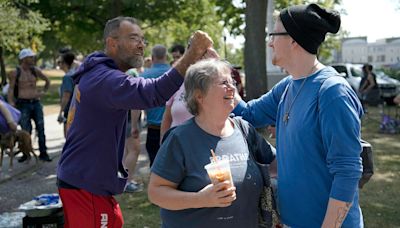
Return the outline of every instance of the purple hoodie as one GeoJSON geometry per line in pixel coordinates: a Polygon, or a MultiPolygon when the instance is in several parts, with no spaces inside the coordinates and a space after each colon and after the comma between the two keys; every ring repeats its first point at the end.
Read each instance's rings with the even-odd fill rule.
{"type": "Polygon", "coordinates": [[[131,77],[118,69],[114,61],[103,53],[95,52],[88,56],[73,77],[76,86],[70,109],[68,120],[70,127],[58,166],[57,178],[68,184],[98,195],[115,195],[123,192],[126,182],[127,173],[122,164],[122,159],[124,151],[127,111],[133,109],[146,109],[164,105],[167,100],[178,90],[183,81],[181,75],[173,68],[157,79],[148,79],[131,77]]]}

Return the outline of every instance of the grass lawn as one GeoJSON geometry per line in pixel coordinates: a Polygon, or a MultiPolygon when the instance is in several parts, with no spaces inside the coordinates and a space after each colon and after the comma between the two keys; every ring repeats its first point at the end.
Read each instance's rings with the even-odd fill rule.
{"type": "MultiPolygon", "coordinates": [[[[375,173],[371,180],[360,191],[360,204],[364,215],[365,227],[400,227],[400,208],[399,210],[400,201],[400,134],[395,135],[379,134],[379,124],[380,116],[378,108],[370,108],[368,116],[363,120],[362,131],[362,138],[371,143],[373,147],[375,164],[375,173]]],[[[147,200],[146,190],[145,192],[130,194],[123,194],[117,197],[123,212],[126,227],[148,228],[160,227],[159,209],[147,200]]],[[[391,114],[394,115],[394,108],[391,108],[391,114]]]]}
{"type": "MultiPolygon", "coordinates": [[[[63,71],[59,70],[43,70],[42,72],[47,76],[49,77],[50,81],[51,82],[50,87],[47,93],[44,97],[42,97],[41,101],[43,105],[50,105],[59,104],[60,100],[59,92],[59,88],[62,82],[62,78],[65,73],[63,71]]],[[[44,85],[44,81],[40,80],[39,81],[38,86],[42,86],[44,85]]]]}
{"type": "MultiPolygon", "coordinates": [[[[159,208],[148,201],[147,196],[147,188],[143,192],[137,193],[125,193],[116,197],[117,200],[120,204],[124,219],[124,227],[135,228],[156,228],[161,226],[161,223],[159,213],[159,208]]],[[[147,183],[144,184],[147,185],[147,183]]]]}
{"type": "MultiPolygon", "coordinates": [[[[370,111],[367,117],[363,121],[362,135],[364,139],[368,141],[372,144],[374,153],[375,169],[375,173],[371,180],[365,186],[360,192],[360,202],[364,217],[366,227],[400,227],[400,178],[400,134],[391,135],[378,133],[380,116],[378,108],[369,108],[370,111]]],[[[391,109],[386,109],[385,113],[394,117],[396,112],[395,108],[391,106],[391,109]]],[[[400,113],[400,107],[397,111],[400,113]]]]}

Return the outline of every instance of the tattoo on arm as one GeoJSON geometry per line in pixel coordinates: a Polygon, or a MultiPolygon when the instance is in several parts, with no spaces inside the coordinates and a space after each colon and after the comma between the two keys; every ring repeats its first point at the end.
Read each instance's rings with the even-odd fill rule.
{"type": "Polygon", "coordinates": [[[335,223],[335,228],[340,228],[343,222],[346,217],[351,205],[352,204],[347,202],[345,206],[344,207],[340,207],[337,212],[337,217],[335,223]]]}

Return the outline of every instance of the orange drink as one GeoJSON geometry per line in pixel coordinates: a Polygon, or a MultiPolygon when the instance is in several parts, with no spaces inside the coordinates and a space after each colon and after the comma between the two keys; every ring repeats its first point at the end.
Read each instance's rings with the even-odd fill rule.
{"type": "Polygon", "coordinates": [[[230,181],[232,187],[233,186],[233,182],[230,167],[229,160],[216,160],[218,161],[207,164],[204,168],[206,169],[210,179],[213,184],[216,184],[227,180],[230,181]]]}

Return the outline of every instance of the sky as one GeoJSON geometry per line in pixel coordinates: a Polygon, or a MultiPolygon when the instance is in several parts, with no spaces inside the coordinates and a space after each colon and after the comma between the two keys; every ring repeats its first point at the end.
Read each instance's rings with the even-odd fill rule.
{"type": "MultiPolygon", "coordinates": [[[[378,39],[396,37],[400,37],[400,0],[342,0],[342,3],[338,9],[344,9],[347,14],[341,14],[342,24],[342,29],[350,32],[349,37],[361,36],[367,36],[369,42],[374,42],[378,39]]],[[[227,43],[232,43],[236,49],[244,44],[244,39],[242,36],[238,37],[227,37],[227,43]]]]}
{"type": "Polygon", "coordinates": [[[350,32],[350,37],[357,36],[368,36],[368,42],[374,42],[378,39],[396,37],[400,37],[400,26],[397,25],[400,21],[400,0],[342,0],[341,8],[346,9],[347,15],[342,14],[342,28],[350,32]]]}

